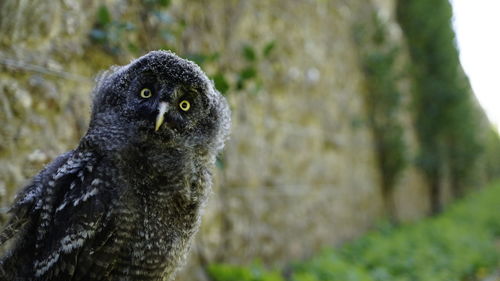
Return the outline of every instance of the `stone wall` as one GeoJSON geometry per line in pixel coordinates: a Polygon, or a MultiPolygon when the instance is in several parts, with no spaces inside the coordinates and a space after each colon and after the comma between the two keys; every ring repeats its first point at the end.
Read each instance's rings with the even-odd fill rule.
{"type": "MultiPolygon", "coordinates": [[[[223,156],[223,165],[217,169],[216,184],[187,267],[180,275],[180,279],[203,278],[203,266],[211,262],[247,263],[259,258],[273,265],[308,256],[326,245],[333,245],[360,235],[382,218],[384,211],[380,175],[375,158],[373,136],[368,124],[363,95],[365,79],[360,63],[360,47],[353,39],[353,28],[360,25],[370,32],[372,15],[376,14],[387,24],[392,43],[402,46],[401,68],[405,62],[404,39],[394,17],[394,2],[389,0],[357,1],[318,1],[304,0],[246,1],[242,0],[186,1],[176,0],[169,8],[173,18],[182,18],[187,25],[176,46],[185,53],[200,52],[219,52],[220,59],[208,67],[235,69],[244,64],[240,54],[242,45],[249,42],[259,47],[270,41],[277,42],[272,57],[257,64],[262,87],[257,93],[238,91],[226,93],[233,110],[233,132],[223,156]]],[[[3,206],[7,206],[16,190],[56,155],[74,147],[84,132],[89,118],[89,100],[93,77],[101,70],[115,63],[126,63],[133,55],[125,54],[118,59],[90,41],[88,35],[93,25],[99,1],[30,1],[5,0],[0,3],[0,149],[0,192],[3,206]]],[[[418,169],[410,164],[403,173],[395,188],[396,216],[403,220],[417,219],[429,212],[427,188],[418,169]]],[[[409,157],[413,157],[418,150],[410,109],[410,86],[403,79],[401,86],[403,105],[399,118],[404,128],[409,157]]],[[[113,14],[126,15],[133,12],[136,5],[124,0],[107,0],[113,14]]]]}

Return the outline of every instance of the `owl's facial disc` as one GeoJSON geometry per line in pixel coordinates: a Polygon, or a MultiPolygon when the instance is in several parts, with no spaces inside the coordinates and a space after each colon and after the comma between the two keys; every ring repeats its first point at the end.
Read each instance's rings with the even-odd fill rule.
{"type": "Polygon", "coordinates": [[[155,131],[159,131],[158,130],[163,123],[164,121],[164,115],[168,110],[168,105],[167,103],[162,101],[162,102],[159,103],[158,111],[159,111],[157,116],[156,119],[155,127],[155,131]]]}

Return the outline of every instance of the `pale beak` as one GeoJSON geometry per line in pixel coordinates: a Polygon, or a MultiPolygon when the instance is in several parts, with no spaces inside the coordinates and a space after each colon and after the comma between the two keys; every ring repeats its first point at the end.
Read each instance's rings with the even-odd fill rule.
{"type": "Polygon", "coordinates": [[[159,112],[156,118],[155,129],[155,131],[159,131],[158,130],[163,123],[164,121],[164,115],[168,109],[168,104],[165,102],[160,102],[159,107],[159,112]]]}

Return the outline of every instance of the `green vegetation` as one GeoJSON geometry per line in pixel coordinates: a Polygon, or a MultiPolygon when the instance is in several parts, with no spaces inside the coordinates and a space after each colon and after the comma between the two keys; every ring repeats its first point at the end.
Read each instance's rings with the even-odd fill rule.
{"type": "Polygon", "coordinates": [[[408,164],[408,160],[402,125],[400,121],[401,109],[401,93],[399,86],[402,76],[396,64],[396,60],[400,50],[388,38],[386,25],[377,15],[372,14],[373,24],[370,29],[366,26],[358,26],[355,30],[355,39],[359,46],[364,46],[361,51],[363,72],[366,80],[365,102],[369,116],[368,120],[373,133],[375,144],[375,150],[381,175],[381,186],[387,215],[395,222],[395,209],[393,195],[393,191],[400,174],[408,164]],[[373,29],[370,35],[367,30],[373,29]]]}
{"type": "Polygon", "coordinates": [[[187,27],[186,20],[181,16],[173,15],[170,11],[171,2],[167,0],[147,0],[139,7],[135,13],[121,14],[115,14],[104,4],[99,7],[96,13],[94,25],[89,35],[91,41],[105,52],[119,60],[128,61],[130,57],[136,57],[149,51],[159,49],[170,50],[195,62],[207,70],[208,74],[215,84],[217,89],[223,94],[245,91],[251,93],[258,93],[262,88],[262,81],[259,70],[261,64],[270,59],[276,44],[274,40],[265,43],[260,49],[246,42],[241,42],[241,51],[233,61],[240,62],[229,65],[224,65],[219,55],[220,51],[212,51],[186,52],[183,40],[183,35],[187,27]]]}
{"type": "Polygon", "coordinates": [[[367,235],[338,249],[328,249],[309,260],[295,263],[281,273],[265,269],[258,263],[248,267],[242,267],[226,265],[213,265],[208,268],[212,278],[217,281],[336,281],[426,281],[430,280],[439,281],[478,280],[500,266],[500,213],[497,206],[500,201],[500,182],[495,186],[471,195],[467,198],[453,205],[441,215],[413,224],[396,227],[386,225],[367,235]]]}
{"type": "Polygon", "coordinates": [[[175,20],[169,12],[170,0],[146,0],[134,13],[126,14],[113,14],[111,10],[106,5],[102,4],[97,11],[94,26],[89,35],[91,40],[96,44],[101,46],[106,52],[114,56],[118,56],[130,53],[135,56],[143,54],[146,50],[153,49],[166,49],[175,50],[178,44],[178,40],[187,25],[181,20],[175,20]],[[152,34],[156,36],[148,36],[152,34]]]}
{"type": "Polygon", "coordinates": [[[448,173],[454,188],[453,193],[458,197],[464,194],[465,190],[477,181],[478,175],[474,166],[484,150],[479,139],[481,132],[479,125],[478,111],[474,103],[470,86],[460,66],[458,53],[455,44],[455,36],[451,25],[452,9],[448,0],[399,0],[397,7],[398,20],[406,36],[412,62],[413,92],[413,103],[416,121],[416,127],[421,148],[418,160],[418,165],[424,172],[431,188],[431,198],[433,213],[439,212],[441,208],[440,193],[442,179],[448,173]]]}
{"type": "Polygon", "coordinates": [[[491,130],[486,137],[485,144],[486,147],[484,155],[486,159],[486,174],[487,178],[491,180],[499,177],[500,173],[500,139],[497,130],[491,130]]]}

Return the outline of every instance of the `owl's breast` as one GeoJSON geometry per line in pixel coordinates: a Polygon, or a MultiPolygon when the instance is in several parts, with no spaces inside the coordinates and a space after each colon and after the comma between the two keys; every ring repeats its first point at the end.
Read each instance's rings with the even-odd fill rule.
{"type": "Polygon", "coordinates": [[[193,236],[198,228],[200,220],[199,208],[191,206],[187,208],[183,206],[179,206],[177,200],[156,200],[156,202],[146,202],[139,200],[134,204],[120,209],[117,214],[116,244],[121,248],[116,267],[117,278],[137,276],[137,280],[161,280],[166,276],[172,275],[185,258],[187,252],[193,236]]]}

